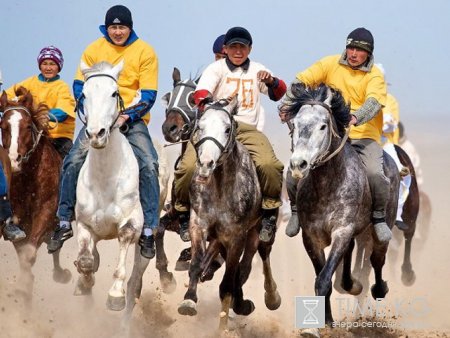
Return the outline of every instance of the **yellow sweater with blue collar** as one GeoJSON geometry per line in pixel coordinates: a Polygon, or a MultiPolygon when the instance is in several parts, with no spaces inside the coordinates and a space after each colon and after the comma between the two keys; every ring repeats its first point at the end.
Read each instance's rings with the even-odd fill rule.
{"type": "Polygon", "coordinates": [[[50,124],[49,133],[51,138],[68,138],[73,140],[75,127],[75,111],[74,113],[75,102],[70,92],[70,88],[64,81],[60,79],[59,75],[52,79],[46,80],[40,73],[39,75],[28,78],[12,86],[6,90],[7,96],[10,99],[15,97],[15,89],[22,86],[32,93],[34,104],[44,103],[50,108],[50,124]]]}

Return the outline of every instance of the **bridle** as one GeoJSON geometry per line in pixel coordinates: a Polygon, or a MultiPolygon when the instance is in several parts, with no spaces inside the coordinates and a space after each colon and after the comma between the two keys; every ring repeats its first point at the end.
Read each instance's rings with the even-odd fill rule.
{"type": "Polygon", "coordinates": [[[231,113],[224,109],[225,108],[214,106],[216,105],[211,105],[206,108],[203,114],[209,109],[214,108],[215,110],[219,110],[224,111],[229,118],[230,122],[231,129],[228,135],[228,138],[224,146],[219,142],[216,138],[209,136],[204,137],[197,142],[195,142],[195,136],[199,128],[197,123],[196,123],[194,131],[191,136],[191,142],[196,152],[198,159],[198,149],[201,145],[207,141],[211,141],[218,147],[222,154],[227,154],[232,148],[233,140],[235,139],[234,136],[236,132],[236,123],[231,113]]]}
{"type": "Polygon", "coordinates": [[[182,81],[178,81],[174,86],[173,93],[175,90],[175,88],[180,87],[180,88],[175,96],[171,95],[168,105],[165,112],[167,118],[167,116],[170,111],[175,111],[179,113],[182,117],[185,122],[180,131],[181,135],[185,136],[190,134],[193,130],[195,126],[195,122],[197,119],[197,109],[195,106],[191,108],[187,101],[190,93],[186,94],[184,88],[189,88],[195,91],[196,87],[195,84],[189,80],[182,81]],[[186,101],[186,106],[190,108],[190,115],[184,110],[187,109],[179,104],[184,102],[182,102],[183,96],[186,101]]]}
{"type": "Polygon", "coordinates": [[[327,149],[315,159],[311,164],[311,170],[317,167],[322,165],[331,159],[335,156],[341,151],[345,144],[348,138],[349,134],[350,128],[347,128],[345,135],[341,138],[336,130],[335,124],[333,124],[332,119],[333,114],[331,110],[330,106],[323,102],[314,100],[311,100],[304,103],[304,105],[309,105],[313,106],[316,105],[320,105],[326,109],[330,116],[328,120],[328,126],[331,131],[329,134],[327,149]],[[333,137],[341,139],[341,143],[334,151],[330,153],[330,149],[333,137]]]}
{"type": "Polygon", "coordinates": [[[6,114],[9,111],[17,110],[21,110],[25,112],[31,119],[31,124],[32,128],[31,132],[32,134],[33,146],[19,159],[18,164],[20,165],[27,162],[32,154],[36,149],[39,143],[43,133],[43,130],[39,130],[36,126],[32,119],[32,116],[30,112],[26,107],[22,106],[13,106],[15,107],[10,107],[5,109],[2,115],[6,114]]]}
{"type": "MultiPolygon", "coordinates": [[[[115,128],[115,125],[119,117],[123,112],[125,109],[124,103],[122,98],[119,92],[119,88],[118,90],[112,94],[117,98],[117,103],[118,111],[117,115],[112,123],[109,128],[109,132],[110,131],[115,128]]],[[[87,118],[83,111],[80,108],[82,102],[85,98],[85,96],[83,92],[76,100],[75,113],[76,111],[79,118],[84,125],[85,126],[87,126],[87,118]]],[[[117,79],[112,76],[108,74],[95,74],[86,78],[85,82],[86,82],[90,79],[96,77],[106,77],[111,78],[117,85],[117,79]]]]}

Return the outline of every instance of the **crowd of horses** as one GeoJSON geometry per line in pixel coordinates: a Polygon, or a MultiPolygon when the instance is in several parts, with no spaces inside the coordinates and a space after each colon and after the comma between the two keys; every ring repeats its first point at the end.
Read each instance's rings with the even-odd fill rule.
{"type": "MultiPolygon", "coordinates": [[[[265,304],[270,311],[278,309],[282,301],[270,266],[270,255],[276,236],[268,243],[261,242],[258,235],[261,224],[261,194],[255,167],[246,149],[236,140],[235,99],[223,100],[206,105],[204,112],[199,115],[193,101],[194,79],[182,80],[177,68],[172,74],[173,90],[165,95],[166,115],[162,128],[166,141],[173,143],[182,142],[182,155],[188,141],[192,143],[197,153],[197,167],[190,189],[191,210],[190,233],[192,247],[181,253],[177,267],[189,269],[189,286],[177,311],[183,315],[195,315],[197,311],[197,282],[211,279],[224,261],[225,271],[218,289],[222,308],[218,317],[220,330],[227,329],[230,308],[239,315],[249,315],[255,308],[252,301],[244,298],[243,287],[249,276],[256,251],[263,261],[265,304]]],[[[299,85],[293,88],[294,104],[289,107],[293,125],[293,150],[289,165],[293,175],[301,180],[297,188],[298,219],[302,227],[303,243],[316,271],[315,290],[317,296],[326,296],[326,323],[333,322],[330,300],[333,274],[337,273],[335,288],[357,296],[368,284],[371,265],[375,273],[375,282],[371,289],[373,298],[383,298],[389,290],[382,274],[388,245],[376,242],[370,223],[371,199],[367,178],[358,156],[346,140],[349,107],[345,103],[340,92],[323,85],[313,89],[299,85]],[[352,253],[357,244],[356,261],[352,272],[352,253]],[[324,249],[331,245],[329,255],[325,256],[324,249]]],[[[133,308],[141,293],[143,275],[150,261],[140,255],[137,243],[143,223],[138,190],[138,170],[136,160],[128,142],[115,123],[120,112],[117,80],[122,66],[102,63],[89,68],[82,65],[85,82],[84,90],[86,111],[95,111],[96,115],[86,116],[85,126],[89,140],[89,153],[81,171],[77,191],[76,221],[79,250],[75,264],[79,275],[74,295],[90,294],[95,281],[94,275],[99,268],[100,256],[95,246],[99,240],[118,238],[119,244],[118,263],[113,275],[114,281],[108,293],[108,308],[116,311],[125,309],[121,327],[127,329],[133,308]],[[131,244],[135,244],[133,269],[125,290],[127,250],[131,244]]],[[[61,160],[48,139],[48,111],[44,105],[34,106],[30,92],[21,87],[17,92],[18,101],[11,101],[3,94],[0,98],[2,139],[0,157],[10,183],[10,196],[16,223],[19,219],[27,235],[25,240],[14,243],[19,259],[21,275],[18,289],[26,301],[31,302],[33,279],[32,269],[39,246],[49,240],[49,234],[55,228],[61,160]]],[[[412,238],[416,229],[420,200],[414,169],[407,154],[397,147],[400,160],[412,173],[413,180],[409,196],[404,208],[403,218],[409,229],[404,232],[405,248],[402,280],[407,285],[414,283],[415,276],[410,259],[412,238]]],[[[164,250],[164,234],[166,230],[179,231],[177,223],[167,228],[159,227],[156,236],[156,263],[163,291],[169,293],[177,287],[174,277],[168,269],[168,260],[164,250]]],[[[387,221],[390,228],[394,226],[400,176],[392,160],[385,156],[385,171],[391,182],[387,221]]],[[[167,194],[169,165],[159,146],[160,165],[161,211],[167,194]]],[[[55,282],[66,283],[72,279],[70,271],[60,267],[58,251],[53,253],[54,277],[55,282]]]]}

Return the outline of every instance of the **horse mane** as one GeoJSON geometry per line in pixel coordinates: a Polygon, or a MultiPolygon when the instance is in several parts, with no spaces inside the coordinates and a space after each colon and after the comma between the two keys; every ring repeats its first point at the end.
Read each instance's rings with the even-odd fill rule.
{"type": "Polygon", "coordinates": [[[307,104],[311,104],[311,101],[316,101],[324,103],[328,97],[328,90],[330,90],[332,95],[330,109],[337,125],[338,132],[341,137],[345,134],[345,128],[347,128],[351,119],[350,110],[350,104],[345,102],[344,98],[339,90],[326,85],[323,82],[316,87],[308,87],[302,83],[294,83],[291,87],[291,95],[288,95],[285,103],[278,108],[287,114],[288,119],[295,117],[295,116],[303,105],[307,104]]]}
{"type": "Polygon", "coordinates": [[[33,101],[33,97],[30,91],[21,85],[20,87],[14,89],[15,94],[17,99],[11,100],[8,99],[6,106],[11,107],[25,107],[29,112],[31,116],[32,121],[40,132],[42,130],[44,135],[49,135],[49,108],[46,103],[41,102],[36,105],[33,101]]]}
{"type": "Polygon", "coordinates": [[[111,70],[113,67],[113,65],[108,62],[104,61],[100,62],[95,64],[91,67],[82,71],[83,76],[86,78],[94,74],[103,73],[106,71],[111,70]]]}

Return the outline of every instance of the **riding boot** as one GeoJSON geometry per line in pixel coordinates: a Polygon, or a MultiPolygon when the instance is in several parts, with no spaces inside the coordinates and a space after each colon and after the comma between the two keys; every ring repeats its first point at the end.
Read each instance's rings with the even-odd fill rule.
{"type": "Polygon", "coordinates": [[[139,244],[141,247],[140,252],[142,256],[148,259],[151,259],[156,255],[154,234],[148,235],[148,236],[144,234],[144,230],[139,239],[139,244]]]}
{"type": "Polygon", "coordinates": [[[392,233],[389,227],[386,222],[385,217],[376,218],[374,217],[373,216],[372,221],[377,239],[380,243],[386,244],[390,241],[392,237],[392,233]]]}
{"type": "Polygon", "coordinates": [[[188,242],[191,240],[189,230],[190,213],[189,211],[187,212],[180,212],[179,217],[180,233],[180,237],[184,242],[188,242]]]}
{"type": "Polygon", "coordinates": [[[65,241],[73,236],[73,231],[71,227],[70,222],[66,221],[60,221],[60,222],[55,230],[52,234],[49,242],[47,246],[48,252],[49,254],[53,253],[62,248],[64,241],[65,241]]]}
{"type": "Polygon", "coordinates": [[[278,211],[278,207],[274,209],[263,209],[262,221],[261,224],[262,224],[259,236],[259,239],[263,242],[270,242],[276,231],[276,227],[278,211]]]}
{"type": "Polygon", "coordinates": [[[9,240],[15,242],[26,238],[25,232],[12,222],[12,211],[10,203],[6,195],[2,195],[4,196],[0,196],[0,222],[5,221],[3,229],[1,229],[5,240],[9,240]]]}
{"type": "Polygon", "coordinates": [[[291,204],[291,216],[286,227],[285,232],[287,236],[292,237],[296,236],[299,233],[300,229],[300,225],[298,220],[297,207],[295,204],[291,204]]]}

